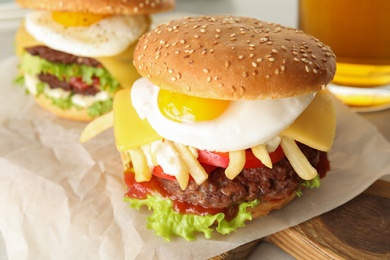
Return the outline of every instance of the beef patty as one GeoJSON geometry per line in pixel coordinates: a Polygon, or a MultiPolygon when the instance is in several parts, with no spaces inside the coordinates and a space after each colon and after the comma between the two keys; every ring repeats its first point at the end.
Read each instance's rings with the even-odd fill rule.
{"type": "Polygon", "coordinates": [[[48,61],[53,63],[72,64],[84,65],[94,67],[102,67],[102,64],[98,61],[92,58],[76,56],[71,54],[55,50],[50,48],[46,46],[35,46],[31,47],[27,47],[25,50],[30,54],[34,56],[38,56],[48,61]]]}
{"type": "MultiPolygon", "coordinates": [[[[224,208],[247,201],[251,201],[257,198],[261,199],[270,200],[283,198],[296,191],[303,180],[298,176],[287,159],[287,157],[274,164],[272,170],[266,167],[251,169],[245,169],[235,178],[232,181],[225,176],[223,168],[218,168],[209,174],[209,178],[199,186],[192,178],[185,190],[181,189],[177,181],[158,178],[159,181],[170,194],[172,199],[176,199],[180,201],[185,201],[191,204],[198,205],[208,208],[224,208]]],[[[320,161],[320,151],[319,151],[299,143],[300,148],[314,168],[320,161]]]]}

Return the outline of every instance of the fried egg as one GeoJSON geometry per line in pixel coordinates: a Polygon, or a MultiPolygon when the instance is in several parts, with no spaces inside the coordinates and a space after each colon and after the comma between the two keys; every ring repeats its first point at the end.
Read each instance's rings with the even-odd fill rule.
{"type": "Polygon", "coordinates": [[[53,17],[53,13],[46,11],[35,11],[28,14],[25,21],[27,31],[35,38],[49,47],[56,50],[72,54],[78,56],[92,57],[107,56],[112,56],[125,50],[131,44],[137,40],[141,34],[145,31],[148,24],[145,16],[133,16],[117,15],[99,18],[88,24],[82,24],[86,19],[79,18],[82,14],[74,15],[67,19],[74,19],[66,24],[66,19],[53,17]],[[78,22],[74,22],[76,16],[78,22]]]}
{"type": "MultiPolygon", "coordinates": [[[[184,114],[176,109],[181,106],[170,103],[164,104],[159,97],[160,89],[145,78],[141,78],[135,82],[130,93],[131,101],[140,118],[146,119],[154,130],[161,136],[166,139],[189,146],[210,151],[216,151],[225,152],[250,148],[260,144],[264,144],[277,136],[285,129],[292,124],[295,120],[306,108],[314,98],[315,93],[288,98],[271,100],[245,100],[225,101],[225,104],[218,104],[221,100],[199,99],[202,104],[194,105],[202,108],[204,103],[207,108],[199,112],[196,108],[193,115],[189,117],[187,114],[191,114],[192,108],[190,103],[189,107],[185,107],[186,113],[177,121],[177,115],[184,114]],[[223,107],[222,111],[212,116],[198,114],[209,114],[210,108],[215,102],[218,107],[223,107]],[[164,106],[166,110],[173,111],[174,117],[164,112],[164,106]],[[195,119],[200,117],[200,121],[195,119]]],[[[184,100],[189,96],[185,95],[184,100]]]]}

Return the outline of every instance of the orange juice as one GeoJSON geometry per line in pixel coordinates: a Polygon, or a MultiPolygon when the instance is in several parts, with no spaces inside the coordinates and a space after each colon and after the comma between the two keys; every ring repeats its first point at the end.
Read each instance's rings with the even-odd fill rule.
{"type": "Polygon", "coordinates": [[[305,32],[316,37],[326,44],[330,46],[336,55],[337,59],[337,71],[333,83],[349,86],[364,87],[371,87],[390,84],[390,0],[300,0],[299,5],[299,28],[305,32]]]}

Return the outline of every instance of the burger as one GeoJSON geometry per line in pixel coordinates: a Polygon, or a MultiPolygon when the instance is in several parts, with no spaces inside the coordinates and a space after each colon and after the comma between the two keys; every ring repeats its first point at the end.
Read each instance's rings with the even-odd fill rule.
{"type": "Polygon", "coordinates": [[[150,14],[169,10],[174,7],[174,0],[108,0],[88,1],[18,0],[20,6],[35,10],[27,14],[16,35],[15,45],[17,54],[20,58],[20,76],[15,80],[19,84],[25,86],[27,92],[33,96],[39,105],[60,117],[82,121],[89,121],[111,110],[114,95],[119,89],[130,87],[134,81],[140,77],[132,64],[134,47],[139,37],[149,29],[151,22],[150,14]]]}
{"type": "Polygon", "coordinates": [[[160,25],[140,38],[134,53],[134,65],[142,77],[133,84],[132,88],[118,92],[114,99],[113,115],[101,117],[88,125],[81,136],[81,142],[86,141],[110,126],[114,127],[116,146],[120,153],[124,168],[124,178],[128,189],[124,199],[134,208],[145,206],[154,212],[147,218],[147,226],[168,241],[172,236],[179,236],[192,241],[199,232],[209,239],[213,232],[228,234],[251,221],[283,207],[301,193],[305,187],[318,187],[320,178],[324,177],[331,167],[326,154],[332,146],[336,128],[333,100],[326,87],[335,74],[335,56],[329,48],[315,38],[295,29],[246,17],[224,16],[183,17],[160,25]]]}

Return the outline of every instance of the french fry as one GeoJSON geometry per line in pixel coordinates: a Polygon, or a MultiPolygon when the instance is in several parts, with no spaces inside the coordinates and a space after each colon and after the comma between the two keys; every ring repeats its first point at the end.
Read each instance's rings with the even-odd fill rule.
{"type": "Polygon", "coordinates": [[[82,143],[86,142],[91,139],[98,135],[107,129],[112,127],[114,123],[113,117],[113,113],[112,111],[99,117],[90,122],[84,129],[80,136],[79,141],[82,143]]]}
{"type": "Polygon", "coordinates": [[[236,150],[238,151],[233,151],[229,152],[229,164],[227,168],[225,170],[225,176],[231,180],[235,178],[242,170],[245,164],[246,158],[245,154],[245,150],[236,150]]]}
{"type": "Polygon", "coordinates": [[[201,184],[208,178],[208,175],[197,159],[190,150],[189,148],[184,145],[176,143],[174,143],[175,146],[184,162],[187,164],[189,171],[190,175],[192,176],[196,183],[200,185],[201,184]]]}
{"type": "Polygon", "coordinates": [[[263,144],[261,144],[251,148],[252,152],[255,156],[257,158],[266,166],[271,169],[272,169],[273,165],[269,154],[267,150],[267,146],[263,144]]]}
{"type": "Polygon", "coordinates": [[[181,167],[179,172],[176,173],[176,178],[182,190],[185,190],[188,184],[189,178],[189,173],[187,167],[181,167]]]}
{"type": "Polygon", "coordinates": [[[301,151],[293,139],[288,137],[283,136],[281,142],[281,146],[286,156],[293,168],[300,177],[305,180],[310,180],[314,178],[317,174],[317,170],[311,165],[305,156],[301,151]]]}
{"type": "Polygon", "coordinates": [[[146,157],[141,148],[135,148],[128,150],[128,152],[134,169],[136,182],[137,181],[138,182],[150,181],[152,175],[147,163],[146,157]]]}
{"type": "Polygon", "coordinates": [[[129,166],[131,159],[128,153],[129,152],[121,152],[120,154],[123,167],[124,167],[124,169],[125,171],[128,167],[129,169],[129,166]]]}
{"type": "MultiPolygon", "coordinates": [[[[180,154],[177,150],[175,145],[174,142],[168,140],[164,140],[164,150],[167,154],[171,154],[176,155],[176,161],[173,161],[176,163],[176,167],[171,167],[171,170],[175,172],[168,172],[175,176],[182,190],[186,189],[189,179],[189,171],[187,165],[183,162],[183,158],[181,158],[180,154]]],[[[166,158],[162,158],[163,162],[159,162],[159,157],[157,154],[156,157],[157,163],[161,165],[164,170],[164,165],[166,158]]]]}

